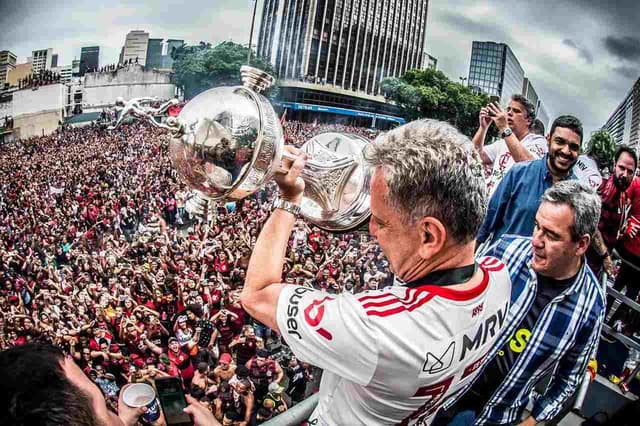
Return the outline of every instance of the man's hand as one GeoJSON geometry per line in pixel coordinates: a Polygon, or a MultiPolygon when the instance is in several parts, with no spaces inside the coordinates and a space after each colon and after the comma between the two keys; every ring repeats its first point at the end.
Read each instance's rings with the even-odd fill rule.
{"type": "Polygon", "coordinates": [[[298,149],[290,146],[285,146],[285,150],[290,154],[297,157],[295,161],[285,160],[291,163],[290,167],[286,173],[280,173],[275,175],[275,180],[279,187],[280,191],[280,198],[298,205],[302,198],[305,185],[300,175],[307,159],[307,155],[298,149]]]}
{"type": "Polygon", "coordinates": [[[524,421],[519,424],[519,426],[534,426],[538,423],[537,420],[532,416],[528,416],[524,421]]]}
{"type": "Polygon", "coordinates": [[[480,111],[479,116],[479,124],[481,129],[485,130],[489,127],[493,120],[491,116],[487,107],[483,107],[480,111]]]}
{"type": "Polygon", "coordinates": [[[209,409],[202,404],[198,401],[189,395],[185,395],[186,399],[190,406],[184,409],[184,412],[189,414],[193,417],[194,425],[197,426],[220,426],[220,423],[216,419],[209,409]]]}
{"type": "Polygon", "coordinates": [[[489,112],[492,117],[493,121],[496,125],[499,131],[502,132],[509,127],[507,119],[508,119],[508,115],[502,108],[498,103],[493,103],[486,106],[489,112]]]}

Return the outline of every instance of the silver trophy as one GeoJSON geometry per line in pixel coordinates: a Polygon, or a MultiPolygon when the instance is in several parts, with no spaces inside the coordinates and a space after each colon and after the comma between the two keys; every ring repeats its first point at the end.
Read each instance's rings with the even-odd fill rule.
{"type": "MultiPolygon", "coordinates": [[[[221,200],[240,200],[262,188],[277,173],[286,172],[294,158],[284,148],[283,129],[273,107],[260,92],[273,84],[273,77],[255,68],[244,65],[241,69],[242,86],[213,88],[202,93],[186,104],[177,117],[170,117],[161,126],[153,118],[153,113],[135,108],[123,109],[114,128],[119,125],[127,110],[159,127],[168,128],[172,136],[169,148],[171,160],[178,173],[193,193],[186,206],[188,211],[206,217],[211,202],[221,200]]],[[[323,133],[312,138],[300,148],[311,156],[301,174],[306,186],[301,207],[302,215],[310,222],[327,231],[347,231],[361,226],[369,217],[371,169],[364,162],[363,151],[369,140],[357,135],[341,133],[323,133]]]]}

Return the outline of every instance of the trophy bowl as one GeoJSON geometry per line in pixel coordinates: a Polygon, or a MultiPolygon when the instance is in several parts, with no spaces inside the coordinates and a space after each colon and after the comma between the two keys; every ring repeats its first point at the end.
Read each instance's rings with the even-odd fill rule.
{"type": "MultiPolygon", "coordinates": [[[[286,172],[294,158],[284,148],[283,130],[278,117],[269,101],[260,92],[274,83],[273,77],[255,68],[243,66],[241,70],[242,86],[212,88],[200,94],[186,104],[177,117],[171,117],[161,126],[171,131],[169,154],[172,162],[182,180],[190,187],[194,195],[187,202],[187,210],[206,217],[210,200],[240,200],[258,191],[277,173],[286,172]]],[[[323,229],[334,232],[345,232],[361,226],[369,217],[371,171],[364,160],[363,151],[368,141],[357,135],[338,133],[324,133],[316,136],[305,143],[300,150],[310,155],[302,172],[305,183],[304,197],[301,206],[301,214],[305,219],[323,229]]]]}

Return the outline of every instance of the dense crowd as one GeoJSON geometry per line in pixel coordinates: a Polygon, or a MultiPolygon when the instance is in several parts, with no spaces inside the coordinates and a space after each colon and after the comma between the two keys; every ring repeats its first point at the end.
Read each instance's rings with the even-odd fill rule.
{"type": "MultiPolygon", "coordinates": [[[[238,203],[220,204],[213,220],[206,225],[184,211],[188,189],[179,181],[167,155],[168,137],[163,132],[142,124],[136,124],[111,132],[95,127],[71,129],[5,146],[0,154],[0,350],[30,342],[48,342],[62,347],[99,386],[113,406],[117,403],[119,389],[126,383],[148,381],[167,375],[180,377],[191,395],[208,404],[218,419],[250,424],[252,413],[262,420],[288,408],[313,391],[313,368],[295,359],[275,333],[250,318],[238,302],[253,245],[264,221],[268,217],[276,190],[272,186],[238,203]]],[[[333,235],[300,221],[291,239],[283,281],[324,289],[330,292],[353,292],[390,285],[393,279],[378,246],[365,235],[347,234],[333,235]]],[[[330,130],[356,132],[368,138],[376,135],[366,129],[287,122],[284,127],[288,143],[299,145],[315,134],[330,130]]]]}
{"type": "MultiPolygon", "coordinates": [[[[218,203],[207,221],[190,215],[186,208],[190,191],[181,182],[167,155],[169,136],[156,128],[138,122],[112,131],[100,126],[61,130],[49,136],[20,141],[0,149],[0,351],[31,342],[51,343],[63,349],[100,389],[115,410],[124,385],[170,376],[178,378],[190,396],[205,405],[223,424],[254,425],[279,414],[317,390],[319,369],[295,358],[296,342],[287,343],[265,324],[276,324],[272,317],[257,315],[247,296],[255,280],[245,281],[252,251],[265,252],[258,237],[273,208],[278,191],[273,183],[243,201],[218,203]],[[250,317],[239,301],[242,288],[244,307],[264,324],[250,317]]],[[[640,193],[635,152],[623,146],[616,152],[613,175],[603,181],[597,166],[590,167],[587,155],[579,159],[583,133],[580,121],[571,115],[556,118],[546,139],[530,131],[534,106],[515,94],[506,112],[493,103],[482,109],[473,143],[485,166],[485,178],[478,186],[478,193],[489,187],[490,203],[474,240],[484,242],[479,251],[492,250],[504,235],[533,236],[533,243],[518,248],[523,251],[537,249],[537,258],[554,260],[561,269],[537,262],[541,292],[521,291],[518,298],[534,298],[536,308],[509,322],[529,329],[532,336],[521,357],[542,357],[552,363],[568,363],[553,391],[572,395],[594,353],[606,308],[595,276],[575,272],[586,269],[582,258],[588,247],[604,270],[611,272],[613,248],[635,263],[640,225],[629,218],[638,216],[640,193]],[[540,252],[546,233],[540,230],[537,214],[546,207],[540,199],[557,185],[558,193],[573,188],[601,206],[591,188],[598,188],[604,214],[590,217],[594,230],[599,220],[603,240],[580,232],[583,249],[540,252]],[[548,305],[561,314],[575,317],[574,328],[594,333],[573,354],[570,333],[555,335],[554,330],[538,327],[538,316],[548,305]],[[596,288],[590,303],[575,303],[567,296],[561,305],[548,302],[567,288],[596,288]],[[487,130],[493,122],[502,132],[502,140],[484,146],[487,130]],[[552,359],[544,353],[551,346],[557,347],[552,359]]],[[[289,238],[280,281],[334,293],[355,293],[392,286],[395,279],[379,245],[366,233],[331,234],[298,219],[289,238]]],[[[444,407],[441,422],[466,413],[512,421],[523,413],[495,406],[483,399],[508,389],[515,383],[527,387],[543,374],[536,362],[518,371],[512,368],[519,354],[506,342],[507,332],[491,351],[508,348],[517,355],[508,356],[503,364],[491,365],[457,405],[444,407]]],[[[356,127],[289,121],[284,124],[285,142],[298,147],[316,134],[331,131],[356,133],[372,141],[378,132],[356,127]]],[[[634,299],[638,292],[628,275],[634,271],[623,264],[613,286],[634,299]]],[[[546,420],[560,415],[565,399],[551,398],[543,404],[546,420]]],[[[637,354],[629,355],[620,379],[623,392],[636,366],[637,354]]],[[[562,226],[562,242],[568,247],[576,244],[570,220],[562,226]]],[[[630,335],[636,331],[624,308],[615,313],[630,335]]],[[[313,361],[324,369],[327,383],[336,375],[321,356],[313,361]]],[[[381,226],[374,217],[370,230],[377,237],[381,226]]],[[[425,128],[448,125],[433,122],[413,124],[425,128]]],[[[433,420],[434,410],[412,414],[433,420]]],[[[365,404],[360,415],[367,416],[376,410],[365,404]]],[[[345,294],[324,299],[357,299],[345,294]]],[[[524,398],[503,406],[525,405],[524,398]]],[[[321,402],[315,412],[328,413],[321,402]]]]}

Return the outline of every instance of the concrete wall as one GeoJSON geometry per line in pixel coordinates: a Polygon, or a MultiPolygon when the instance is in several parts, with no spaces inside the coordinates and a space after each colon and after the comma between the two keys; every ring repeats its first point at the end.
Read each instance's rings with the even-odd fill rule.
{"type": "Polygon", "coordinates": [[[114,72],[92,73],[85,74],[83,105],[85,112],[91,110],[114,105],[117,97],[121,97],[126,100],[139,97],[157,97],[163,99],[169,99],[175,97],[175,86],[171,83],[169,74],[152,70],[145,70],[142,66],[134,64],[114,72]]]}
{"type": "Polygon", "coordinates": [[[35,113],[22,115],[14,117],[14,133],[16,139],[29,138],[29,137],[47,135],[54,132],[58,128],[58,124],[62,119],[62,110],[55,110],[53,111],[43,111],[35,113]]]}
{"type": "Polygon", "coordinates": [[[52,84],[45,86],[39,86],[36,90],[28,89],[18,90],[13,93],[13,108],[12,115],[15,117],[25,114],[31,114],[44,111],[57,110],[62,111],[66,103],[67,87],[63,84],[52,84]]]}

